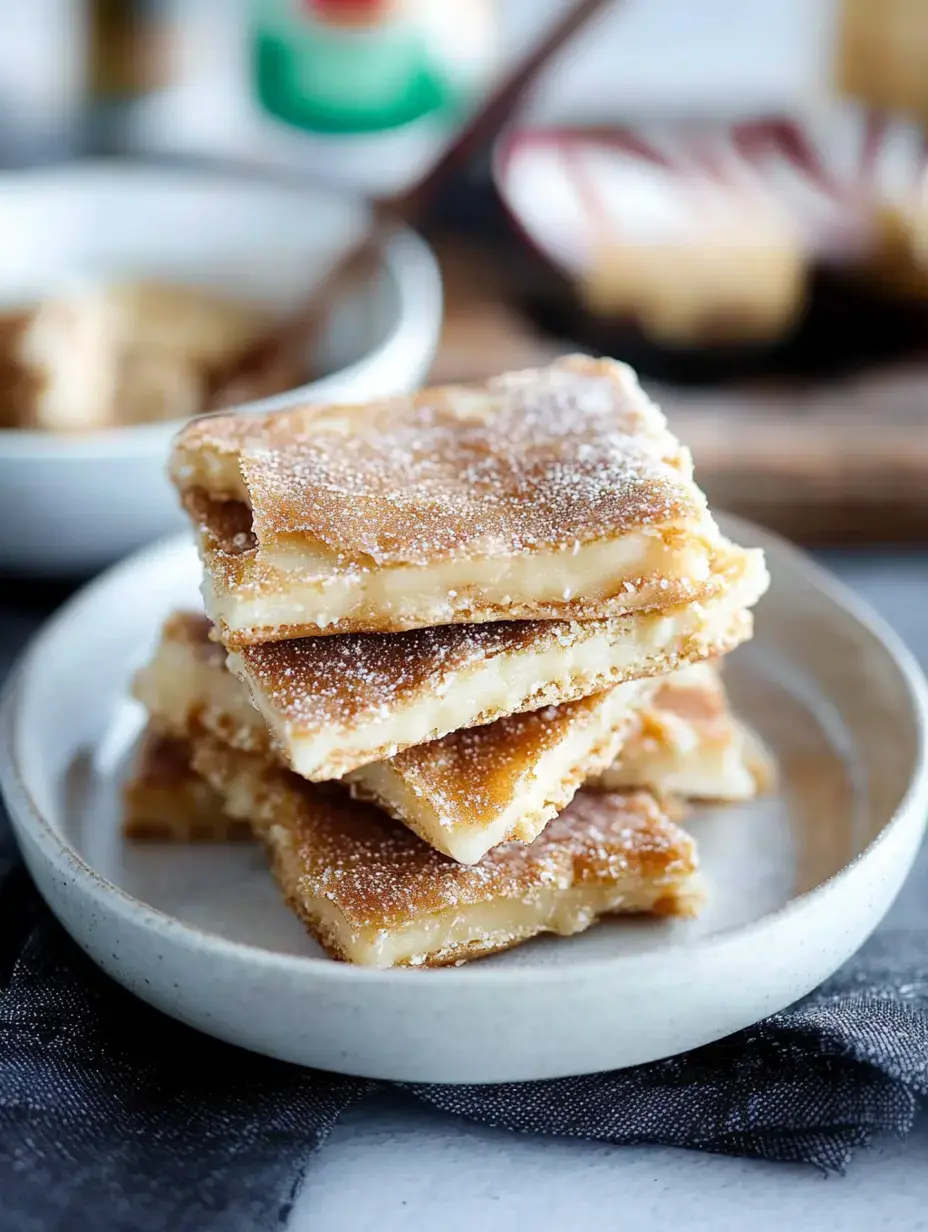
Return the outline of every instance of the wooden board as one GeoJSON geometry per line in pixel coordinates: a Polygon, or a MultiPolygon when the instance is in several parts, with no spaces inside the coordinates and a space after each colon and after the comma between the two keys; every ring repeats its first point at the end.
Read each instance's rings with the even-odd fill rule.
{"type": "MultiPolygon", "coordinates": [[[[871,375],[800,388],[769,388],[751,391],[693,391],[649,385],[648,391],[666,411],[676,432],[693,450],[699,480],[714,506],[742,514],[808,545],[928,540],[928,365],[876,370],[871,375]]],[[[431,379],[436,383],[476,379],[504,370],[544,363],[569,348],[558,340],[543,336],[507,298],[507,271],[476,248],[451,241],[437,244],[445,279],[446,320],[431,379]]]]}

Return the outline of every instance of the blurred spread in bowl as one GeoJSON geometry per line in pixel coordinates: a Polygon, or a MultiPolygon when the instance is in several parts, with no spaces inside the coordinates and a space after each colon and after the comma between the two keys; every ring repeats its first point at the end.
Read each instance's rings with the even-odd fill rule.
{"type": "MultiPolygon", "coordinates": [[[[262,182],[218,172],[90,163],[0,176],[0,388],[7,393],[2,422],[31,425],[0,429],[0,569],[25,573],[66,574],[88,572],[183,524],[163,469],[169,443],[181,420],[202,407],[214,366],[203,356],[234,348],[269,321],[295,311],[339,254],[369,227],[369,209],[358,200],[315,188],[262,182]],[[133,359],[124,343],[113,345],[114,307],[124,321],[146,319],[145,372],[133,382],[135,407],[118,387],[133,359]],[[68,305],[82,304],[81,346],[67,351],[68,305]],[[34,376],[51,358],[58,378],[50,401],[48,383],[34,376]],[[33,369],[9,361],[10,349],[25,346],[33,369]],[[192,346],[190,321],[200,313],[202,345],[192,346]],[[203,324],[201,311],[206,304],[214,324],[219,303],[222,327],[203,324]],[[187,317],[186,342],[179,348],[176,322],[187,317]],[[37,412],[36,385],[44,385],[45,402],[37,412]],[[99,363],[88,362],[95,344],[99,363]]],[[[333,304],[312,350],[308,340],[304,371],[315,379],[256,383],[253,394],[291,387],[244,403],[244,409],[262,411],[298,402],[351,401],[406,392],[421,384],[431,364],[442,323],[441,287],[437,264],[426,244],[410,231],[397,230],[386,241],[369,279],[333,304]]]]}
{"type": "MultiPolygon", "coordinates": [[[[170,283],[147,279],[95,283],[62,293],[53,293],[28,310],[8,314],[0,339],[0,395],[0,422],[7,428],[34,428],[48,431],[79,432],[189,418],[209,410],[223,372],[260,345],[262,338],[279,326],[276,315],[255,304],[182,283],[170,283]]],[[[272,365],[273,372],[255,374],[251,385],[267,393],[281,393],[311,380],[310,356],[303,351],[287,365],[272,365]]]]}

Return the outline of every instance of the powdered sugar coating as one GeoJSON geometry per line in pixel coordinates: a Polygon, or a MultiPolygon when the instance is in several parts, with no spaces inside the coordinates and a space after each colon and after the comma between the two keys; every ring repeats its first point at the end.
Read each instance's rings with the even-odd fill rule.
{"type": "Polygon", "coordinates": [[[698,865],[693,840],[665,817],[654,798],[645,791],[629,795],[581,793],[532,845],[509,843],[492,850],[478,865],[462,866],[435,851],[374,807],[351,799],[342,788],[313,786],[258,759],[226,749],[205,738],[195,743],[194,766],[236,811],[249,809],[252,822],[276,852],[278,873],[292,902],[297,897],[304,916],[313,916],[312,901],[322,899],[335,906],[351,929],[399,929],[432,913],[508,899],[522,902],[541,890],[619,882],[658,883],[664,911],[687,912],[681,893],[698,865]]]}
{"type": "MultiPolygon", "coordinates": [[[[491,825],[513,802],[521,784],[534,773],[543,756],[586,728],[600,730],[599,712],[609,704],[608,692],[576,701],[501,718],[491,724],[459,730],[437,740],[405,750],[392,759],[390,766],[406,787],[427,803],[441,825],[450,829],[491,825]]],[[[626,711],[599,735],[607,744],[615,730],[615,744],[632,724],[634,712],[626,711]]],[[[566,776],[572,786],[564,788],[563,804],[589,772],[585,763],[571,766],[566,776]]],[[[548,787],[559,795],[563,784],[554,781],[548,787]]],[[[363,785],[363,768],[358,774],[363,785]]],[[[376,801],[386,807],[388,801],[376,801]]]]}
{"type": "Polygon", "coordinates": [[[704,517],[705,499],[689,478],[689,457],[667,430],[662,414],[643,396],[630,370],[613,362],[571,357],[546,368],[497,377],[478,388],[447,387],[363,407],[302,408],[255,421],[233,416],[194,423],[181,437],[174,453],[174,479],[184,490],[203,485],[212,496],[231,497],[234,483],[216,480],[211,462],[236,454],[260,549],[295,536],[326,545],[342,565],[425,564],[448,558],[492,558],[609,538],[639,528],[684,525],[704,517]]]}
{"type": "Polygon", "coordinates": [[[443,693],[459,674],[493,660],[560,641],[565,646],[587,635],[588,626],[544,621],[474,625],[450,625],[391,634],[353,634],[324,638],[308,638],[244,647],[237,653],[251,689],[260,692],[272,711],[291,727],[310,730],[332,723],[344,725],[386,717],[428,691],[443,693]]]}

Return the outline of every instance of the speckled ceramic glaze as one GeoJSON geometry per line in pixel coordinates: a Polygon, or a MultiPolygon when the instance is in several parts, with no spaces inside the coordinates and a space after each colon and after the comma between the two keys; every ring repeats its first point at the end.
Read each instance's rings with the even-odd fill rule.
{"type": "Polygon", "coordinates": [[[698,921],[609,921],[576,938],[542,940],[459,969],[376,971],[354,968],[327,960],[281,903],[258,848],[184,849],[126,845],[119,835],[118,785],[143,716],[126,695],[130,674],[148,655],[167,610],[197,603],[198,563],[186,539],[160,544],[110,571],[68,604],[40,633],[9,686],[2,717],[2,785],[21,847],[42,894],[73,936],[111,976],[164,1011],[228,1041],[297,1063],[385,1078],[425,1081],[496,1081],[540,1078],[635,1064],[706,1043],[784,1006],[818,984],[858,947],[886,912],[908,871],[922,837],[928,802],[925,748],[926,685],[909,655],[882,623],[804,556],[757,529],[725,520],[726,530],[740,542],[766,547],[774,585],[759,607],[755,640],[734,654],[726,676],[736,704],[780,758],[781,782],[777,795],[742,807],[703,810],[694,820],[711,899],[698,921]]]}

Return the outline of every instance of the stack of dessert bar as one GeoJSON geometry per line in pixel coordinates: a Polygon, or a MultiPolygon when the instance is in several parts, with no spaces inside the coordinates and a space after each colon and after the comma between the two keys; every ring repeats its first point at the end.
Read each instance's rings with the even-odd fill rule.
{"type": "Polygon", "coordinates": [[[128,793],[127,834],[189,841],[258,835],[288,903],[332,956],[371,966],[454,964],[517,944],[541,932],[575,933],[607,913],[693,914],[701,899],[694,840],[678,825],[686,798],[748,798],[758,789],[765,762],[728,709],[717,660],[751,635],[751,608],[768,585],[762,554],[738,548],[721,536],[692,477],[691,461],[626,367],[573,356],[542,370],[507,374],[478,387],[451,387],[363,406],[305,407],[259,417],[232,414],[196,420],[180,434],[172,454],[171,473],[199,537],[206,615],[175,612],[135,686],[150,722],[128,793]]]}

